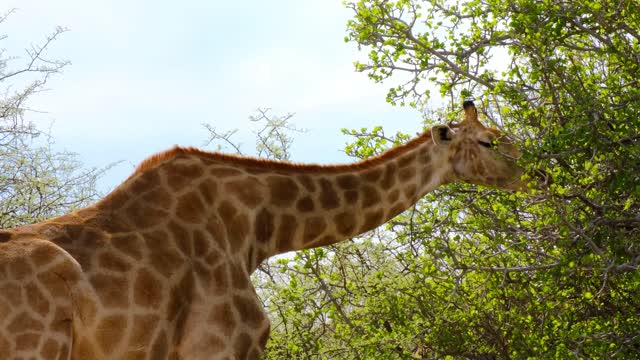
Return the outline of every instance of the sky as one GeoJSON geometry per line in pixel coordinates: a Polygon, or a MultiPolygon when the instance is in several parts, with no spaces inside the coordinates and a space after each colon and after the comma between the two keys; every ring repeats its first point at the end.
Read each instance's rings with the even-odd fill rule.
{"type": "Polygon", "coordinates": [[[253,153],[255,141],[254,127],[247,118],[258,108],[271,108],[273,115],[295,113],[291,123],[307,132],[296,135],[292,151],[292,161],[328,164],[352,161],[341,151],[349,139],[340,133],[341,127],[356,128],[383,125],[388,134],[398,130],[414,133],[421,129],[421,116],[418,110],[391,106],[385,102],[386,91],[393,84],[376,84],[363,73],[354,72],[353,61],[366,59],[366,52],[343,40],[351,10],[345,8],[340,0],[245,0],[241,1],[197,0],[170,1],[126,0],[4,0],[0,12],[15,8],[15,12],[0,27],[0,34],[8,35],[0,44],[10,55],[23,57],[25,47],[41,43],[59,25],[69,30],[53,43],[46,57],[68,60],[72,63],[47,83],[47,90],[30,99],[29,108],[36,110],[26,115],[42,129],[50,129],[56,149],[75,152],[86,167],[103,167],[119,161],[99,182],[99,190],[106,193],[123,181],[144,158],[175,145],[203,147],[209,135],[202,124],[207,123],[221,131],[239,129],[234,139],[247,154],[253,153]]]}

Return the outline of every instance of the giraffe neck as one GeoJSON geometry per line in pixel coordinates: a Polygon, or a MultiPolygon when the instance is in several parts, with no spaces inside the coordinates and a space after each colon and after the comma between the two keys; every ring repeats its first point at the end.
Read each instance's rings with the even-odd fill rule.
{"type": "Polygon", "coordinates": [[[288,164],[178,148],[156,156],[144,162],[132,176],[97,205],[93,211],[98,212],[105,230],[111,233],[135,233],[147,238],[157,231],[172,236],[176,244],[187,241],[195,248],[198,242],[216,242],[215,246],[243,264],[249,273],[256,269],[261,261],[275,254],[327,245],[342,241],[382,224],[413,204],[422,196],[447,181],[446,152],[434,144],[428,133],[377,157],[350,165],[325,166],[288,164]]]}
{"type": "Polygon", "coordinates": [[[328,245],[341,242],[375,228],[391,219],[412,206],[427,193],[452,180],[447,177],[449,171],[445,152],[431,141],[428,133],[417,139],[418,144],[410,144],[393,149],[393,153],[384,155],[377,161],[360,163],[347,167],[336,167],[331,173],[315,172],[296,175],[299,193],[295,201],[294,209],[283,212],[274,228],[275,232],[270,237],[270,255],[328,245]]]}

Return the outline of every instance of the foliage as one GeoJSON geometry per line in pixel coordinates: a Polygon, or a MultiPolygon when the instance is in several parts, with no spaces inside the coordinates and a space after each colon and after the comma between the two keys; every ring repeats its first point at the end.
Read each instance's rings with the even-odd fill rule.
{"type": "MultiPolygon", "coordinates": [[[[45,41],[43,45],[33,46],[25,50],[26,58],[7,56],[4,50],[0,50],[0,84],[2,96],[0,100],[0,229],[35,222],[67,212],[72,209],[85,205],[96,198],[95,182],[104,170],[95,169],[83,170],[74,153],[52,151],[51,142],[42,131],[38,130],[33,123],[24,119],[29,110],[27,104],[29,97],[43,89],[49,77],[59,73],[68,62],[49,59],[45,57],[46,50],[65,30],[59,27],[45,41]]],[[[0,25],[5,22],[11,13],[0,16],[0,25]]],[[[0,36],[1,41],[7,36],[0,36]]]]}
{"type": "MultiPolygon", "coordinates": [[[[437,0],[362,0],[345,4],[354,11],[346,39],[368,50],[368,60],[355,66],[376,81],[401,81],[389,90],[388,102],[422,108],[431,97],[430,84],[436,84],[437,94],[449,100],[447,107],[438,110],[444,119],[455,120],[462,99],[471,96],[478,98],[486,120],[514,135],[526,155],[520,161],[542,187],[525,195],[463,185],[448,186],[434,192],[382,228],[340,246],[303,252],[274,261],[255,280],[273,320],[267,358],[410,359],[635,358],[640,351],[640,134],[640,55],[640,4],[634,1],[476,0],[447,1],[437,0]]],[[[356,137],[346,151],[359,159],[374,155],[407,136],[388,137],[378,128],[346,131],[356,137]]]]}

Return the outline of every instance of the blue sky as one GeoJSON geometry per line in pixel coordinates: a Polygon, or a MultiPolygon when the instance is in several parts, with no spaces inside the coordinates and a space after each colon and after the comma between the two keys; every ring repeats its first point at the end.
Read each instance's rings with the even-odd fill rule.
{"type": "Polygon", "coordinates": [[[22,49],[32,43],[39,43],[58,25],[69,29],[48,53],[48,57],[70,60],[72,64],[50,82],[47,91],[31,99],[30,107],[42,112],[27,115],[42,128],[50,128],[57,148],[77,152],[85,165],[101,167],[117,161],[123,162],[111,170],[98,185],[104,193],[117,185],[145,158],[174,145],[203,146],[208,134],[201,124],[206,122],[221,130],[238,128],[237,140],[248,154],[253,151],[254,137],[248,117],[259,107],[271,107],[274,114],[296,113],[292,123],[308,132],[297,135],[293,148],[293,160],[298,162],[333,163],[351,161],[340,151],[348,139],[340,134],[341,127],[355,128],[383,125],[388,132],[399,130],[414,133],[420,129],[420,113],[414,109],[393,107],[385,102],[386,89],[392,84],[374,84],[365,74],[354,72],[352,62],[366,58],[366,52],[359,52],[354,44],[345,44],[346,24],[351,15],[340,0],[207,1],[185,0],[179,2],[157,1],[4,0],[2,10],[13,8],[18,10],[0,28],[9,38],[0,43],[13,55],[22,55],[22,49]]]}

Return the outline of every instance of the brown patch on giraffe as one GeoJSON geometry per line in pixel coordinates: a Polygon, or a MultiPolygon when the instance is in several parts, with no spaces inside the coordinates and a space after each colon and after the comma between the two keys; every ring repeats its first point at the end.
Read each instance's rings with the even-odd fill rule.
{"type": "Polygon", "coordinates": [[[304,175],[298,175],[297,178],[298,180],[309,193],[312,193],[316,191],[316,187],[315,183],[310,176],[306,175],[302,174],[304,175]]]}
{"type": "Polygon", "coordinates": [[[13,307],[7,302],[1,298],[0,299],[0,323],[4,323],[4,320],[8,318],[13,310],[13,307]]]}
{"type": "Polygon", "coordinates": [[[72,268],[73,264],[68,264],[67,262],[63,262],[46,272],[38,274],[37,278],[40,283],[49,293],[53,298],[68,298],[68,292],[69,290],[65,281],[73,282],[77,275],[72,275],[72,271],[67,271],[68,269],[77,270],[72,268]]]}
{"type": "Polygon", "coordinates": [[[213,269],[213,276],[212,280],[213,292],[218,293],[224,293],[228,289],[229,285],[229,277],[227,265],[226,263],[222,263],[213,269]]]}
{"type": "Polygon", "coordinates": [[[154,342],[151,349],[150,355],[150,359],[163,359],[167,357],[168,351],[168,342],[167,337],[164,330],[159,333],[154,342]]]}
{"type": "Polygon", "coordinates": [[[242,171],[234,168],[226,167],[214,167],[209,170],[210,174],[217,178],[225,178],[235,176],[239,176],[244,174],[242,171]]]}
{"type": "Polygon", "coordinates": [[[196,348],[197,348],[196,354],[200,355],[201,354],[211,354],[215,355],[225,350],[225,342],[219,336],[212,334],[206,334],[203,339],[199,340],[196,348]]]}
{"type": "Polygon", "coordinates": [[[30,255],[30,259],[33,261],[35,268],[42,268],[53,260],[58,258],[57,256],[61,250],[57,246],[47,245],[49,246],[38,246],[34,248],[30,255]]]}
{"type": "Polygon", "coordinates": [[[206,235],[200,230],[195,229],[192,233],[193,245],[194,249],[194,253],[196,257],[206,257],[210,250],[210,242],[206,235]]]}
{"type": "Polygon", "coordinates": [[[44,325],[38,320],[32,317],[28,312],[24,311],[14,316],[13,320],[6,326],[6,330],[7,330],[11,333],[19,333],[31,331],[36,332],[42,332],[44,329],[44,325]]]}
{"type": "MultiPolygon", "coordinates": [[[[131,231],[132,227],[129,221],[126,216],[122,211],[123,206],[115,209],[113,208],[108,208],[105,213],[97,216],[88,223],[97,227],[98,227],[107,232],[112,234],[117,233],[122,233],[131,231]]],[[[54,239],[54,242],[61,243],[62,239],[54,239]]]]}
{"type": "Polygon", "coordinates": [[[253,348],[249,354],[247,356],[247,360],[259,360],[262,352],[255,347],[253,347],[253,348]]]}
{"type": "Polygon", "coordinates": [[[175,352],[176,345],[180,345],[183,341],[188,318],[190,314],[190,302],[180,309],[176,317],[173,321],[173,327],[172,327],[170,343],[173,344],[174,352],[175,352]]]}
{"type": "Polygon", "coordinates": [[[107,354],[113,351],[122,340],[127,328],[127,318],[123,315],[111,315],[103,318],[98,324],[96,331],[96,339],[104,354],[107,354]]]}
{"type": "Polygon", "coordinates": [[[256,254],[254,263],[252,268],[256,268],[259,265],[266,259],[269,257],[269,254],[265,251],[261,249],[259,250],[258,250],[256,254]]]}
{"type": "Polygon", "coordinates": [[[30,262],[24,257],[20,256],[21,257],[14,258],[12,262],[11,259],[8,263],[9,276],[15,280],[19,281],[23,280],[29,276],[33,273],[33,269],[30,262]]]}
{"type": "Polygon", "coordinates": [[[0,354],[6,354],[11,353],[12,345],[5,336],[1,336],[3,337],[0,337],[0,354]]]}
{"type": "Polygon", "coordinates": [[[234,287],[239,290],[243,290],[248,288],[250,284],[249,276],[243,269],[239,264],[230,264],[231,268],[231,280],[234,287]]]}
{"type": "Polygon", "coordinates": [[[32,310],[36,313],[45,318],[50,309],[49,301],[44,293],[40,289],[37,283],[31,282],[25,286],[26,296],[29,305],[32,310]]]}
{"type": "Polygon", "coordinates": [[[177,217],[185,222],[193,224],[201,223],[205,219],[206,215],[205,210],[205,206],[197,192],[190,192],[179,197],[175,213],[177,217]]]}
{"type": "Polygon", "coordinates": [[[431,155],[429,151],[430,150],[426,148],[422,150],[421,150],[418,158],[419,162],[423,164],[426,164],[431,162],[431,155]]]}
{"type": "Polygon", "coordinates": [[[383,177],[380,184],[381,185],[383,189],[388,189],[392,187],[395,183],[396,179],[397,167],[395,163],[389,163],[385,168],[384,176],[383,177]]]}
{"type": "Polygon", "coordinates": [[[355,216],[353,212],[342,212],[334,217],[334,221],[336,225],[336,228],[339,234],[347,236],[353,234],[356,227],[356,220],[355,216]]]}
{"type": "Polygon", "coordinates": [[[305,220],[303,236],[303,242],[308,243],[314,240],[322,234],[325,230],[327,225],[325,220],[321,217],[310,217],[305,220]]]}
{"type": "Polygon", "coordinates": [[[177,191],[182,189],[197,178],[203,175],[203,171],[200,165],[192,164],[191,165],[172,162],[166,162],[162,167],[165,172],[167,182],[173,191],[177,191]]]}
{"type": "Polygon", "coordinates": [[[154,207],[162,209],[169,209],[172,204],[173,198],[165,188],[159,187],[145,193],[141,196],[140,200],[150,207],[154,207]]]}
{"type": "Polygon", "coordinates": [[[309,212],[314,210],[314,203],[311,197],[310,196],[306,196],[297,201],[296,207],[299,211],[304,212],[309,212]]]}
{"type": "Polygon", "coordinates": [[[64,357],[59,356],[59,347],[58,343],[54,340],[50,338],[42,345],[41,350],[39,355],[43,359],[47,360],[64,359],[64,357]]]}
{"type": "MultiPolygon", "coordinates": [[[[55,298],[65,298],[69,296],[69,290],[64,282],[59,275],[50,271],[49,271],[38,274],[38,280],[51,296],[55,298]]],[[[11,301],[12,298],[21,299],[23,293],[12,294],[13,285],[8,285],[8,287],[0,288],[0,296],[6,293],[10,296],[8,300],[11,301]]]]}
{"type": "Polygon", "coordinates": [[[248,334],[243,332],[236,337],[233,347],[234,351],[234,359],[241,360],[249,360],[247,359],[252,343],[252,337],[248,334]]]}
{"type": "Polygon", "coordinates": [[[147,360],[147,351],[143,350],[130,350],[125,354],[124,359],[131,360],[147,360]]]}
{"type": "Polygon", "coordinates": [[[413,202],[417,201],[417,186],[414,184],[412,184],[404,189],[404,195],[406,199],[413,203],[413,202]]]}
{"type": "Polygon", "coordinates": [[[224,350],[226,344],[225,343],[222,339],[215,335],[210,335],[206,337],[208,338],[206,343],[209,355],[210,354],[215,354],[223,350],[224,350]]]}
{"type": "Polygon", "coordinates": [[[198,185],[198,189],[201,195],[207,204],[212,204],[214,201],[217,194],[217,183],[211,179],[206,178],[198,185]]]}
{"type": "Polygon", "coordinates": [[[184,259],[169,240],[168,234],[163,230],[159,230],[144,234],[146,246],[150,251],[149,260],[154,269],[159,273],[168,278],[184,264],[184,259]]]}
{"type": "Polygon", "coordinates": [[[143,256],[140,237],[133,233],[125,234],[114,235],[111,239],[111,243],[114,248],[118,250],[123,254],[131,257],[136,260],[141,260],[143,256]]]}
{"type": "Polygon", "coordinates": [[[28,351],[33,349],[37,349],[39,343],[41,338],[41,334],[37,333],[22,333],[15,336],[15,350],[19,352],[20,351],[28,351]]]}
{"type": "Polygon", "coordinates": [[[131,179],[132,181],[130,186],[131,192],[136,194],[140,194],[151,190],[160,185],[160,178],[157,172],[151,171],[146,172],[142,172],[137,176],[131,179]]]}
{"type": "MultiPolygon", "coordinates": [[[[97,301],[100,301],[92,294],[84,294],[78,294],[78,298],[73,300],[77,303],[78,312],[82,319],[83,324],[88,327],[93,325],[97,317],[98,307],[99,307],[97,301]]],[[[56,313],[56,318],[65,319],[60,321],[68,322],[72,320],[73,314],[69,311],[61,311],[56,313]]],[[[61,323],[59,327],[60,331],[63,327],[61,323]]],[[[53,328],[54,324],[52,322],[51,327],[53,328]]],[[[64,326],[65,330],[69,327],[64,326]]],[[[68,330],[64,331],[68,333],[68,330]]]]}
{"type": "Polygon", "coordinates": [[[270,189],[271,198],[270,199],[270,204],[282,207],[289,207],[297,197],[299,193],[299,188],[295,181],[287,177],[281,176],[271,176],[267,178],[267,182],[270,189]]]}
{"type": "Polygon", "coordinates": [[[332,184],[329,180],[325,178],[319,179],[321,190],[319,199],[322,207],[326,210],[334,209],[339,206],[340,200],[332,184]]]}
{"type": "Polygon", "coordinates": [[[74,343],[73,343],[71,359],[97,359],[99,358],[95,352],[94,346],[86,336],[79,335],[76,340],[74,337],[74,343]]]}
{"type": "Polygon", "coordinates": [[[362,177],[365,181],[370,182],[374,182],[374,183],[378,181],[382,175],[383,171],[379,168],[378,167],[365,171],[362,173],[362,177]]]}
{"type": "Polygon", "coordinates": [[[72,239],[77,239],[80,246],[95,248],[103,245],[108,239],[107,235],[104,231],[87,226],[83,224],[75,225],[67,224],[69,225],[65,225],[65,229],[69,234],[72,239]]]}
{"type": "Polygon", "coordinates": [[[227,238],[232,252],[236,253],[242,249],[245,245],[245,241],[251,229],[251,225],[248,216],[242,213],[235,216],[230,224],[227,225],[227,238]]]}
{"type": "Polygon", "coordinates": [[[417,156],[414,152],[410,152],[405,155],[399,158],[398,163],[398,167],[402,168],[406,167],[410,165],[416,161],[417,156]]]}
{"type": "Polygon", "coordinates": [[[12,235],[10,232],[6,231],[4,231],[0,230],[0,243],[7,242],[11,239],[12,235]]]}
{"type": "Polygon", "coordinates": [[[90,277],[89,276],[89,281],[95,290],[101,302],[105,307],[114,308],[124,308],[128,306],[128,293],[129,287],[127,278],[122,276],[117,276],[105,274],[96,274],[90,277]]]}
{"type": "Polygon", "coordinates": [[[133,296],[135,304],[150,309],[156,309],[161,305],[163,298],[162,282],[152,274],[149,270],[142,268],[138,273],[135,279],[133,292],[133,296]]]}
{"type": "Polygon", "coordinates": [[[171,237],[174,241],[176,245],[183,255],[189,257],[193,255],[192,243],[190,234],[186,228],[174,221],[170,221],[167,227],[171,237]]]}
{"type": "Polygon", "coordinates": [[[135,315],[132,322],[132,329],[129,338],[129,348],[148,348],[155,330],[160,319],[155,315],[135,315]]]}
{"type": "Polygon", "coordinates": [[[226,182],[224,191],[238,198],[243,204],[252,209],[254,208],[263,201],[264,196],[261,190],[262,185],[258,179],[252,176],[247,178],[226,182]]]}
{"type": "MultiPolygon", "coordinates": [[[[47,236],[50,237],[55,244],[62,245],[70,245],[74,244],[77,238],[71,238],[70,234],[68,233],[66,224],[53,224],[55,225],[44,226],[41,232],[44,234],[51,234],[47,236]]],[[[20,239],[19,234],[16,234],[15,239],[16,240],[20,239]]],[[[104,223],[98,220],[96,223],[101,225],[104,223]]]]}
{"type": "Polygon", "coordinates": [[[170,321],[174,321],[179,318],[184,321],[185,311],[190,307],[193,296],[194,284],[195,284],[194,277],[192,272],[186,272],[182,278],[171,290],[169,298],[169,302],[167,308],[167,319],[170,321]]]}
{"type": "Polygon", "coordinates": [[[399,199],[400,193],[399,189],[393,189],[387,196],[387,202],[392,204],[394,203],[399,199]]]}
{"type": "Polygon", "coordinates": [[[273,234],[275,229],[274,222],[274,217],[272,213],[265,208],[263,208],[258,214],[256,218],[254,227],[255,237],[258,243],[264,243],[268,242],[271,238],[273,234]]]}
{"type": "Polygon", "coordinates": [[[390,219],[394,217],[403,212],[406,208],[406,206],[401,203],[398,203],[391,207],[388,213],[387,218],[390,219]]]}
{"type": "Polygon", "coordinates": [[[298,226],[296,218],[293,215],[285,214],[281,216],[276,237],[277,239],[277,249],[280,251],[287,251],[292,249],[293,245],[294,236],[298,226]]]}
{"type": "Polygon", "coordinates": [[[218,216],[212,214],[209,218],[206,228],[209,234],[213,237],[213,241],[214,241],[224,248],[226,248],[227,244],[226,239],[226,230],[224,224],[218,216]]]}
{"type": "Polygon", "coordinates": [[[365,209],[377,204],[381,202],[380,194],[375,187],[368,185],[362,186],[362,198],[363,196],[362,205],[364,209],[365,209]]]}
{"type": "Polygon", "coordinates": [[[99,255],[98,260],[98,266],[103,269],[118,272],[125,272],[131,270],[131,264],[121,257],[116,255],[111,252],[104,252],[99,255]]]}
{"type": "Polygon", "coordinates": [[[339,187],[344,190],[350,190],[355,189],[360,186],[361,181],[360,177],[357,176],[352,174],[345,174],[347,175],[342,175],[338,176],[336,180],[339,187]]]}
{"type": "Polygon", "coordinates": [[[352,205],[356,204],[358,200],[359,194],[357,190],[347,190],[349,191],[345,191],[344,196],[345,200],[348,205],[352,205]]]}
{"type": "Polygon", "coordinates": [[[400,169],[398,174],[400,181],[405,182],[415,180],[416,171],[415,167],[406,167],[400,169]]]}
{"type": "Polygon", "coordinates": [[[59,352],[59,355],[57,359],[65,359],[70,358],[69,355],[70,350],[69,347],[70,344],[62,344],[61,348],[59,352]]]}
{"type": "MultiPolygon", "coordinates": [[[[68,334],[69,330],[71,326],[72,318],[72,314],[64,309],[57,308],[53,317],[49,325],[49,330],[54,333],[56,332],[64,334],[68,334]]],[[[92,313],[92,309],[87,309],[90,305],[88,307],[84,301],[82,305],[81,311],[80,311],[83,322],[86,326],[90,326],[95,318],[95,304],[90,303],[94,305],[93,311],[92,313]]],[[[81,301],[83,299],[78,299],[81,301]]]]}
{"type": "Polygon", "coordinates": [[[169,216],[168,212],[164,210],[145,206],[145,204],[138,202],[133,202],[124,208],[124,217],[128,219],[130,223],[134,225],[138,229],[145,229],[157,225],[169,216]]]}
{"type": "Polygon", "coordinates": [[[224,224],[230,224],[233,219],[238,212],[238,211],[235,207],[231,202],[225,200],[225,201],[220,202],[222,203],[218,206],[218,213],[220,216],[223,223],[224,224]]]}
{"type": "Polygon", "coordinates": [[[378,210],[376,210],[365,214],[365,220],[360,232],[365,232],[374,228],[382,223],[384,213],[382,209],[378,210]]]}
{"type": "Polygon", "coordinates": [[[232,334],[236,326],[236,319],[233,311],[231,307],[228,303],[214,305],[211,309],[207,321],[208,323],[212,323],[218,326],[223,334],[232,334]]]}

